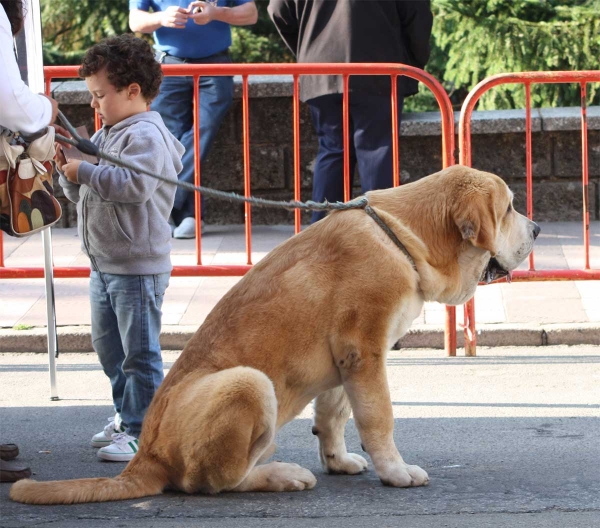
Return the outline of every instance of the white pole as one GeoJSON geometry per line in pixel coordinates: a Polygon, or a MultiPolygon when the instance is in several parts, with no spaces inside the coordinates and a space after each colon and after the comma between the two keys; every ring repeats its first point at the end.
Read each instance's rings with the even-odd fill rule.
{"type": "MultiPolygon", "coordinates": [[[[43,68],[42,34],[40,4],[40,0],[29,0],[27,14],[24,20],[24,27],[26,43],[28,81],[29,88],[34,92],[41,93],[45,91],[43,68]]],[[[52,244],[51,231],[48,227],[42,231],[42,237],[44,256],[46,302],[47,312],[48,351],[50,382],[50,394],[51,400],[59,400],[56,382],[56,370],[57,338],[54,291],[52,244]]]]}

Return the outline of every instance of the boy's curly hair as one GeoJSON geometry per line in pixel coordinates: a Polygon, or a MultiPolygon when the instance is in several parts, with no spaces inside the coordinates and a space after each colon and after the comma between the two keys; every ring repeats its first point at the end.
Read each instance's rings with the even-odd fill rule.
{"type": "Polygon", "coordinates": [[[153,50],[147,42],[130,34],[123,34],[118,36],[108,38],[91,47],[84,56],[78,73],[81,78],[85,78],[95,74],[105,69],[108,81],[119,91],[134,83],[140,84],[142,95],[149,104],[158,94],[163,75],[160,65],[155,59],[153,50]]]}

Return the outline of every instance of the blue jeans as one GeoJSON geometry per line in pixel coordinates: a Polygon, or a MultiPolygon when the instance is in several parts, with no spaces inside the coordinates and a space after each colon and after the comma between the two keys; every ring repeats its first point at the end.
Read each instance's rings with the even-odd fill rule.
{"type": "Polygon", "coordinates": [[[120,413],[128,435],[139,437],[144,416],[153,396],[164,377],[159,337],[161,329],[161,308],[165,292],[169,282],[170,273],[151,275],[118,275],[91,271],[90,283],[91,317],[92,342],[104,371],[110,380],[115,411],[120,413]]]}
{"type": "MultiPolygon", "coordinates": [[[[357,165],[360,176],[362,193],[372,190],[389,188],[393,186],[393,171],[391,105],[390,96],[377,96],[360,93],[351,93],[349,109],[350,147],[350,176],[351,180],[357,165]]],[[[344,201],[344,189],[343,176],[344,160],[342,94],[330,94],[307,100],[319,142],[319,149],[315,163],[312,199],[317,202],[327,200],[331,202],[344,201]]],[[[403,106],[403,96],[398,96],[398,128],[403,106]]],[[[327,212],[313,212],[312,219],[313,223],[323,218],[327,212]]]]}
{"type": "MultiPolygon", "coordinates": [[[[194,85],[192,77],[164,77],[160,89],[160,94],[151,105],[151,109],[160,113],[169,131],[182,143],[186,150],[182,158],[183,168],[178,177],[180,181],[194,184],[194,138],[193,115],[193,93],[194,85]]],[[[233,77],[221,76],[209,77],[199,77],[199,92],[200,156],[201,164],[206,159],[222,121],[232,104],[233,90],[233,77]]],[[[177,225],[185,218],[195,216],[195,201],[193,192],[177,188],[172,216],[177,225]]],[[[227,54],[220,54],[208,58],[194,60],[194,64],[206,63],[210,64],[231,62],[227,54]]],[[[167,55],[163,60],[163,64],[182,64],[183,60],[167,55]]]]}

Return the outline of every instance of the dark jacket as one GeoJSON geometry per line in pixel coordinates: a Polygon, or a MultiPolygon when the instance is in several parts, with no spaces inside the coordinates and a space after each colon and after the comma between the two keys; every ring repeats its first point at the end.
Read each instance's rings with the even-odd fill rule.
{"type": "MultiPolygon", "coordinates": [[[[271,0],[267,9],[276,27],[286,44],[295,55],[299,63],[358,63],[365,62],[388,63],[403,63],[423,69],[430,55],[429,39],[431,34],[432,18],[430,0],[271,0]]],[[[301,76],[301,99],[305,101],[326,94],[343,92],[343,82],[341,76],[301,76]]],[[[382,95],[390,95],[390,78],[378,76],[350,76],[350,90],[382,95]]],[[[417,93],[417,81],[406,77],[398,77],[399,95],[408,96],[417,93]]]]}

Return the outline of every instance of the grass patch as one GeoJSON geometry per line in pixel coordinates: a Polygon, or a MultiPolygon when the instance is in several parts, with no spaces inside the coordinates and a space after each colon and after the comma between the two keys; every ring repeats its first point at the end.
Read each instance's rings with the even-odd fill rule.
{"type": "Polygon", "coordinates": [[[33,325],[21,324],[17,324],[13,326],[13,330],[26,330],[33,329],[34,327],[33,325]]]}

